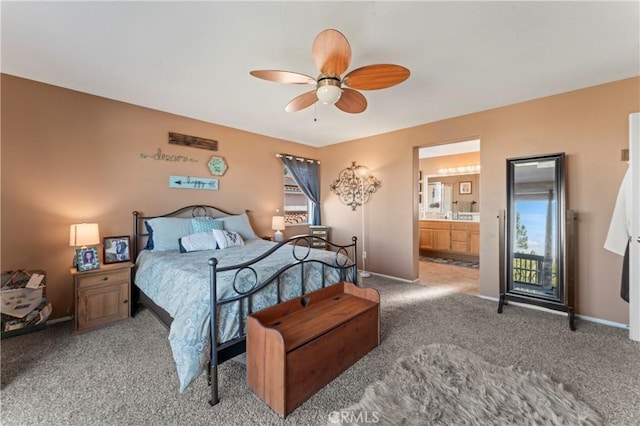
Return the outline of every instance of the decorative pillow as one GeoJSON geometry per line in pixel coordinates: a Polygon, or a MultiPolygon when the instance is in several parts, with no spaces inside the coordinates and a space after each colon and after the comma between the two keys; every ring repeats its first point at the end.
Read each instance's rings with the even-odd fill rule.
{"type": "Polygon", "coordinates": [[[219,248],[222,249],[234,246],[243,246],[244,242],[242,238],[239,233],[231,231],[225,230],[212,230],[213,236],[214,236],[219,248]]]}
{"type": "Polygon", "coordinates": [[[218,229],[220,230],[224,229],[222,221],[208,217],[201,217],[199,218],[192,218],[192,228],[194,233],[210,232],[214,229],[218,229]]]}
{"type": "Polygon", "coordinates": [[[182,237],[178,240],[179,248],[181,253],[185,253],[195,251],[212,250],[217,248],[217,243],[215,238],[212,232],[201,232],[182,237]]]}
{"type": "Polygon", "coordinates": [[[151,219],[145,222],[149,235],[146,248],[150,250],[158,251],[179,250],[178,239],[183,236],[193,234],[191,218],[172,218],[160,217],[151,219]]]}
{"type": "Polygon", "coordinates": [[[229,231],[236,232],[245,240],[251,240],[259,238],[255,233],[251,226],[247,213],[242,213],[244,214],[225,216],[215,220],[222,221],[224,225],[224,229],[229,231]]]}

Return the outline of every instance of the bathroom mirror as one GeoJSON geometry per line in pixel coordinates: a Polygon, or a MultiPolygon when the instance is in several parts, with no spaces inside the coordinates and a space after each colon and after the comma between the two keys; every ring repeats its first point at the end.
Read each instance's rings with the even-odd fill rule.
{"type": "MultiPolygon", "coordinates": [[[[573,294],[573,255],[569,261],[567,255],[567,242],[574,239],[573,225],[574,213],[567,214],[565,203],[565,153],[556,153],[547,155],[507,159],[507,207],[501,239],[504,246],[500,299],[498,312],[502,313],[503,305],[509,300],[537,305],[552,309],[569,312],[570,325],[573,330],[573,297],[567,297],[573,294]],[[571,237],[567,235],[567,217],[571,219],[571,237]]],[[[574,247],[569,247],[571,255],[574,247]]]]}
{"type": "Polygon", "coordinates": [[[445,183],[438,181],[433,182],[428,180],[427,189],[427,199],[426,212],[431,213],[444,213],[452,210],[452,185],[449,183],[445,183]]]}

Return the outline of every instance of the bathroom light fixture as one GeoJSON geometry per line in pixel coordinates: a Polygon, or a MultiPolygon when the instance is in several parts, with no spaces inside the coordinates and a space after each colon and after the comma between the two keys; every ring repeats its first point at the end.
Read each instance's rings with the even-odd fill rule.
{"type": "Polygon", "coordinates": [[[480,173],[480,165],[469,165],[467,166],[462,166],[446,168],[438,168],[436,171],[438,175],[448,175],[463,174],[480,173]]]}

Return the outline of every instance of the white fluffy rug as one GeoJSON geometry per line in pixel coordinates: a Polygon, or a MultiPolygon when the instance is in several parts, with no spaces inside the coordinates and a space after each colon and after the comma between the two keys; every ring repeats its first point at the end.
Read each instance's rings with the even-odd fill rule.
{"type": "Polygon", "coordinates": [[[412,355],[397,360],[383,379],[366,388],[362,401],[343,410],[331,413],[329,425],[346,424],[360,425],[371,424],[394,425],[603,425],[601,417],[592,409],[545,375],[531,371],[523,371],[514,367],[502,367],[490,364],[471,352],[454,345],[433,344],[422,348],[412,355]]]}

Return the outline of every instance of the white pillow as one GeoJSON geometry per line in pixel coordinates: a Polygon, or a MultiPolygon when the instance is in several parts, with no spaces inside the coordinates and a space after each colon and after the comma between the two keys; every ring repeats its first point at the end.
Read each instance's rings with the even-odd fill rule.
{"type": "Polygon", "coordinates": [[[219,248],[222,249],[234,246],[243,246],[244,242],[242,238],[239,233],[231,231],[225,230],[219,230],[215,229],[212,231],[219,248]]]}
{"type": "Polygon", "coordinates": [[[188,252],[206,250],[212,250],[217,248],[217,243],[215,238],[212,232],[201,232],[185,236],[179,239],[180,251],[183,252],[188,252]]]}

